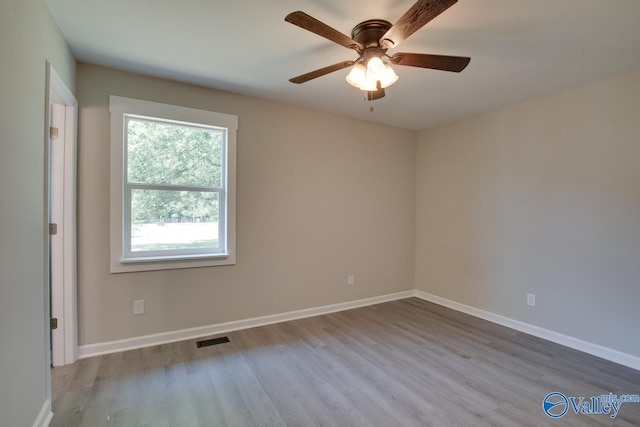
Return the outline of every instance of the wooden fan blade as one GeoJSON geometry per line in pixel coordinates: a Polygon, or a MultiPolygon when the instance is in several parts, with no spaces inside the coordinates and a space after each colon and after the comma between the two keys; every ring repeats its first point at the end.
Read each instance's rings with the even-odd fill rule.
{"type": "Polygon", "coordinates": [[[295,77],[289,80],[291,82],[296,84],[300,84],[325,75],[348,67],[354,65],[356,61],[344,61],[339,63],[328,66],[305,74],[295,77]]]}
{"type": "Polygon", "coordinates": [[[382,37],[379,41],[380,45],[387,49],[396,46],[426,24],[457,2],[457,0],[418,0],[382,37]]]}
{"type": "Polygon", "coordinates": [[[470,58],[464,57],[437,55],[408,53],[396,53],[391,58],[392,64],[425,68],[447,71],[454,72],[460,72],[466,68],[470,61],[470,58]]]}
{"type": "Polygon", "coordinates": [[[301,11],[297,11],[289,14],[285,17],[285,21],[293,24],[327,39],[345,47],[355,49],[363,49],[362,45],[354,40],[333,28],[314,18],[301,11]]]}

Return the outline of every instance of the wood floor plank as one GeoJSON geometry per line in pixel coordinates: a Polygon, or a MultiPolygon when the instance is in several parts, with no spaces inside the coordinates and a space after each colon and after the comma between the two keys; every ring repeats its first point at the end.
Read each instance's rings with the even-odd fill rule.
{"type": "Polygon", "coordinates": [[[616,420],[604,415],[586,415],[569,413],[559,420],[552,420],[542,411],[542,400],[548,392],[559,391],[571,396],[591,396],[605,394],[640,394],[640,372],[415,298],[229,333],[230,343],[198,348],[193,340],[91,358],[52,370],[53,416],[52,427],[86,427],[296,426],[474,426],[640,426],[640,403],[623,403],[616,420]]]}

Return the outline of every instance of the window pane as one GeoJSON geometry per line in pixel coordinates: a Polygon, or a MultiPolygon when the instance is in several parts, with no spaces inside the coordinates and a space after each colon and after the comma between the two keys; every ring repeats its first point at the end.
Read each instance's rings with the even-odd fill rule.
{"type": "Polygon", "coordinates": [[[222,168],[223,148],[226,135],[224,129],[198,127],[130,117],[126,117],[128,183],[166,184],[211,187],[222,187],[222,168]]]}
{"type": "Polygon", "coordinates": [[[131,189],[131,252],[148,251],[169,251],[195,249],[209,249],[216,250],[220,247],[218,222],[219,206],[219,192],[176,191],[131,189]]]}

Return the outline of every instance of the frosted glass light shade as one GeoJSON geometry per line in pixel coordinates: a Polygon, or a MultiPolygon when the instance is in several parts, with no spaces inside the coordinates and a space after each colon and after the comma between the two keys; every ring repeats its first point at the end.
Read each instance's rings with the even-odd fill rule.
{"type": "Polygon", "coordinates": [[[380,57],[374,56],[369,59],[369,60],[367,64],[367,73],[372,75],[374,76],[384,71],[384,64],[380,57]]]}
{"type": "Polygon", "coordinates": [[[362,85],[366,78],[366,68],[363,64],[359,63],[352,68],[350,72],[347,76],[346,79],[348,83],[357,88],[358,88],[362,85]]]}
{"type": "Polygon", "coordinates": [[[380,78],[379,78],[382,88],[388,87],[397,81],[399,77],[396,74],[390,65],[384,63],[384,70],[380,74],[380,78]]]}

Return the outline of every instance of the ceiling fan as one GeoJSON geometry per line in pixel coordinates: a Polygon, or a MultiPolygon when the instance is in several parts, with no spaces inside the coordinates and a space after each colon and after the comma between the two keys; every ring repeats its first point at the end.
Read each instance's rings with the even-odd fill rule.
{"type": "Polygon", "coordinates": [[[370,101],[385,97],[385,88],[396,82],[398,78],[390,64],[457,72],[461,71],[470,63],[470,58],[464,57],[410,53],[399,52],[390,56],[386,53],[388,49],[396,47],[404,40],[457,2],[457,0],[419,0],[394,24],[378,19],[368,20],[360,23],[354,27],[349,37],[333,28],[301,11],[292,12],[285,17],[286,21],[357,52],[359,56],[355,61],[350,60],[331,65],[290,79],[292,83],[300,84],[336,71],[352,66],[353,67],[346,79],[349,84],[364,91],[366,99],[370,101]]]}

